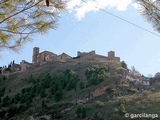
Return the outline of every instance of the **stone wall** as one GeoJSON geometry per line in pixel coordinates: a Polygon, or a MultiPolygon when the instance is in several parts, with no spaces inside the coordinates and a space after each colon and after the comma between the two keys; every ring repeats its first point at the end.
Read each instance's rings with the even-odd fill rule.
{"type": "Polygon", "coordinates": [[[35,65],[42,65],[48,62],[54,61],[58,61],[65,62],[70,59],[71,59],[71,56],[67,55],[68,54],[63,53],[60,55],[55,54],[49,51],[44,51],[40,53],[39,54],[39,49],[40,48],[37,47],[33,48],[33,54],[32,63],[35,65]]]}
{"type": "Polygon", "coordinates": [[[115,57],[115,52],[113,51],[109,51],[108,54],[108,60],[119,61],[120,61],[120,57],[115,57]]]}
{"type": "Polygon", "coordinates": [[[26,71],[27,69],[28,68],[32,66],[32,64],[24,60],[23,59],[21,63],[20,61],[21,71],[26,71]]]}
{"type": "Polygon", "coordinates": [[[84,56],[95,55],[96,54],[95,51],[91,51],[87,53],[88,52],[82,52],[78,51],[77,54],[77,56],[84,56]]]}
{"type": "Polygon", "coordinates": [[[72,57],[64,53],[60,54],[62,55],[57,56],[56,60],[58,61],[65,62],[68,60],[72,59],[72,57]]]}
{"type": "Polygon", "coordinates": [[[38,58],[37,57],[38,53],[39,55],[39,48],[38,47],[34,47],[33,50],[32,63],[34,64],[38,64],[36,63],[38,58]]]}

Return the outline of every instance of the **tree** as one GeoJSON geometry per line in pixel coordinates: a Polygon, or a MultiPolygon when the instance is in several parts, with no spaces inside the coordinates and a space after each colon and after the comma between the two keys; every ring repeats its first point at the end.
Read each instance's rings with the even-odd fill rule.
{"type": "Polygon", "coordinates": [[[81,81],[79,85],[80,89],[86,88],[85,87],[85,86],[83,82],[81,81]]]}
{"type": "Polygon", "coordinates": [[[44,100],[42,100],[41,104],[42,108],[48,107],[47,106],[44,100]]]}
{"type": "Polygon", "coordinates": [[[42,89],[40,93],[41,98],[45,97],[46,95],[45,89],[42,89]]]}
{"type": "Polygon", "coordinates": [[[57,21],[60,13],[64,11],[65,9],[65,2],[61,0],[51,0],[47,1],[43,0],[0,0],[0,46],[0,50],[9,49],[16,51],[23,46],[23,44],[31,40],[31,35],[39,33],[45,34],[49,29],[55,29],[57,26],[57,21]]]}
{"type": "Polygon", "coordinates": [[[119,109],[119,113],[122,114],[122,115],[126,113],[125,105],[124,104],[120,104],[119,109]]]}
{"type": "Polygon", "coordinates": [[[123,62],[122,60],[121,65],[124,69],[127,69],[127,65],[124,60],[123,62]]]}
{"type": "Polygon", "coordinates": [[[139,10],[146,19],[153,24],[153,26],[155,29],[156,30],[159,32],[160,32],[160,1],[158,0],[138,0],[138,3],[140,7],[139,6],[139,10]]]}
{"type": "Polygon", "coordinates": [[[86,108],[84,107],[78,106],[76,110],[76,114],[78,118],[85,118],[86,116],[86,108]]]}
{"type": "Polygon", "coordinates": [[[85,118],[86,116],[86,108],[84,106],[81,110],[82,114],[82,118],[85,118]]]}
{"type": "Polygon", "coordinates": [[[76,110],[76,114],[78,118],[80,117],[81,113],[81,107],[79,105],[76,110]]]}
{"type": "Polygon", "coordinates": [[[56,91],[55,85],[52,85],[50,89],[51,94],[54,95],[56,91]]]}
{"type": "Polygon", "coordinates": [[[56,103],[57,101],[61,101],[63,93],[61,92],[63,91],[57,91],[55,94],[55,99],[56,103]]]}

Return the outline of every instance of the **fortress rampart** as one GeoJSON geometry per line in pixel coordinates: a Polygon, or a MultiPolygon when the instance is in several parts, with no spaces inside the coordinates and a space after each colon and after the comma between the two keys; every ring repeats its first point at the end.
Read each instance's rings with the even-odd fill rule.
{"type": "Polygon", "coordinates": [[[95,50],[88,52],[82,52],[78,51],[77,53],[77,57],[73,57],[73,58],[65,53],[63,53],[59,55],[53,53],[49,51],[38,52],[40,51],[39,47],[35,47],[33,48],[32,63],[30,63],[24,60],[21,60],[23,61],[19,63],[21,64],[15,64],[14,61],[7,67],[6,66],[0,67],[0,74],[2,74],[10,72],[14,73],[15,72],[21,72],[25,71],[29,68],[36,65],[40,66],[49,62],[56,61],[62,62],[66,62],[70,60],[76,59],[77,61],[77,59],[82,61],[89,60],[89,61],[92,60],[102,60],[119,61],[120,63],[120,57],[115,57],[115,53],[114,51],[110,51],[108,52],[108,56],[104,56],[96,54],[95,50]]]}

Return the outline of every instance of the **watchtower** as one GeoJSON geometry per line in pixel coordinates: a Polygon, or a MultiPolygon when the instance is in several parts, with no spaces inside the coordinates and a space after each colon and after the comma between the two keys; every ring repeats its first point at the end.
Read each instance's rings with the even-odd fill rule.
{"type": "Polygon", "coordinates": [[[108,59],[110,59],[111,60],[115,58],[115,52],[114,51],[110,51],[109,53],[108,51],[108,59]]]}
{"type": "Polygon", "coordinates": [[[39,47],[34,47],[33,50],[32,63],[35,64],[36,64],[37,60],[37,56],[39,53],[39,47]]]}

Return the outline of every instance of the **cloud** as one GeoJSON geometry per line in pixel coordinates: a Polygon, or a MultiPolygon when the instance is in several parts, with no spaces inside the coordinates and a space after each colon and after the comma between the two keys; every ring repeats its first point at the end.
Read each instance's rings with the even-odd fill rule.
{"type": "Polygon", "coordinates": [[[132,0],[86,0],[86,2],[84,2],[81,0],[70,0],[67,5],[70,12],[75,12],[75,15],[78,20],[80,20],[84,18],[86,14],[87,13],[92,11],[95,12],[99,10],[99,8],[103,9],[108,7],[109,8],[114,8],[118,10],[119,11],[125,11],[127,8],[132,2],[132,0]]]}

